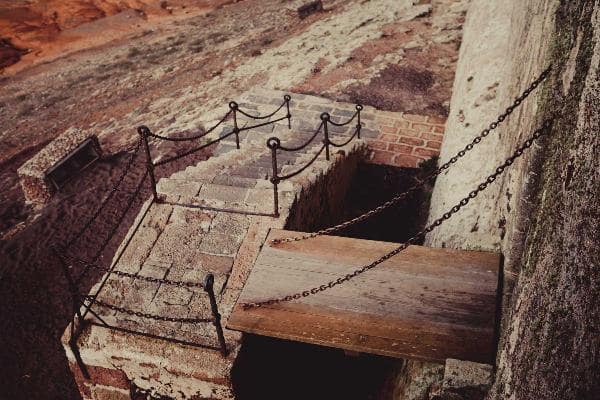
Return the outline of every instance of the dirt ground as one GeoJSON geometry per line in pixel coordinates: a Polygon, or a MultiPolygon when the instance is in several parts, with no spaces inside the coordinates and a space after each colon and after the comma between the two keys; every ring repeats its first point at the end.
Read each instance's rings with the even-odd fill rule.
{"type": "MultiPolygon", "coordinates": [[[[135,126],[146,124],[158,134],[182,133],[208,124],[225,111],[226,103],[255,86],[323,95],[333,99],[357,101],[383,109],[444,117],[447,112],[467,0],[420,1],[418,5],[402,0],[324,0],[325,10],[300,20],[295,11],[304,1],[268,0],[246,0],[188,14],[179,11],[147,17],[124,10],[72,27],[90,36],[102,34],[104,29],[122,26],[121,19],[139,22],[141,27],[110,36],[109,42],[73,48],[62,42],[63,49],[34,64],[7,70],[0,77],[0,256],[0,386],[0,399],[79,399],[59,339],[70,318],[70,298],[60,269],[48,246],[76,232],[85,217],[91,215],[125,163],[125,150],[136,141],[135,126]],[[58,135],[70,128],[80,128],[97,134],[106,156],[75,180],[39,212],[25,204],[16,173],[17,168],[58,135]]],[[[79,243],[78,256],[90,256],[128,198],[122,195],[109,205],[106,217],[79,243]]],[[[138,200],[102,257],[107,263],[140,206],[138,200]]],[[[201,154],[195,159],[185,159],[163,175],[210,155],[201,154]]],[[[85,292],[99,276],[91,274],[81,290],[85,292]]],[[[132,189],[135,179],[126,180],[126,188],[132,189]]],[[[0,2],[0,14],[9,3],[0,2]]],[[[160,154],[172,149],[153,149],[160,154]]]]}

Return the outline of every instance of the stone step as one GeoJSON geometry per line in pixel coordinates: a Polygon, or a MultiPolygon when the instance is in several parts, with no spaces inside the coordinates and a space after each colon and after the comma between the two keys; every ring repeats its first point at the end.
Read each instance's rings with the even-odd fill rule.
{"type": "Polygon", "coordinates": [[[212,184],[203,184],[197,196],[198,199],[204,202],[222,203],[224,205],[248,206],[250,208],[263,204],[267,198],[270,198],[271,192],[265,189],[258,189],[216,184],[210,183],[212,184]]]}

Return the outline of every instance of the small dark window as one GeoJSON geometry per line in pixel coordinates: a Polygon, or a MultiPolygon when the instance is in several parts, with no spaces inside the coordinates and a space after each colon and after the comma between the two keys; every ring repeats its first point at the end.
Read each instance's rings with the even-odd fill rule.
{"type": "Polygon", "coordinates": [[[90,137],[80,144],[77,148],[73,150],[54,166],[47,171],[46,176],[48,180],[52,183],[56,190],[60,190],[67,182],[94,162],[100,158],[100,149],[96,137],[90,137]]]}

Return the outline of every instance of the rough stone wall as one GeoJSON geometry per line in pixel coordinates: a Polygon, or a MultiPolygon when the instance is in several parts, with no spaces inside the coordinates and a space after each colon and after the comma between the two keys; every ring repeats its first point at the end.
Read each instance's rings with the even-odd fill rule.
{"type": "Polygon", "coordinates": [[[28,203],[39,207],[49,200],[54,191],[53,187],[46,178],[46,172],[88,138],[94,136],[81,130],[74,129],[70,129],[45,146],[40,152],[21,166],[17,171],[25,198],[28,203]]]}
{"type": "Polygon", "coordinates": [[[453,205],[487,175],[543,120],[559,110],[563,114],[555,123],[549,137],[539,142],[500,179],[466,208],[426,238],[429,245],[501,251],[505,255],[503,318],[495,383],[488,397],[496,399],[597,399],[600,379],[598,366],[600,355],[598,336],[599,323],[600,259],[598,246],[599,218],[599,144],[600,97],[598,71],[600,60],[600,5],[598,1],[562,2],[547,0],[492,2],[473,0],[468,13],[449,116],[440,159],[445,161],[490,122],[549,64],[554,65],[550,79],[535,93],[493,134],[460,163],[438,179],[432,199],[430,218],[435,219],[453,205]]]}
{"type": "Polygon", "coordinates": [[[315,181],[304,186],[302,191],[295,199],[292,205],[286,222],[285,229],[301,231],[313,231],[327,227],[340,221],[344,210],[343,202],[359,162],[365,158],[367,150],[353,153],[336,164],[325,174],[315,175],[306,177],[315,181]]]}

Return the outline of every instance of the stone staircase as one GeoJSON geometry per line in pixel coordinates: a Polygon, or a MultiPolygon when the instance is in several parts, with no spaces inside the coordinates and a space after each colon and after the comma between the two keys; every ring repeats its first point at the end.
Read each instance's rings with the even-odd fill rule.
{"type": "MultiPolygon", "coordinates": [[[[161,203],[147,203],[138,216],[139,227],[131,230],[122,245],[124,251],[114,269],[143,277],[200,282],[208,272],[215,274],[215,289],[224,326],[270,228],[284,228],[291,210],[300,197],[308,197],[317,186],[328,184],[327,196],[343,196],[356,164],[368,154],[364,140],[354,140],[343,148],[332,148],[332,160],[326,161],[323,153],[305,172],[279,184],[280,217],[273,217],[273,189],[269,179],[272,173],[271,152],[266,145],[268,137],[277,136],[285,146],[297,146],[309,139],[320,124],[320,112],[331,112],[333,121],[344,121],[353,114],[354,105],[337,103],[335,109],[328,100],[312,98],[305,102],[291,101],[292,129],[288,129],[286,120],[241,134],[241,149],[236,149],[234,136],[219,143],[213,157],[160,180],[156,186],[161,203]]],[[[205,398],[224,399],[233,397],[230,372],[241,344],[240,333],[224,330],[229,354],[224,358],[219,352],[214,326],[210,323],[190,324],[127,314],[101,304],[109,304],[146,314],[179,318],[207,318],[211,317],[208,297],[201,287],[182,287],[110,275],[103,286],[99,283],[92,291],[100,290],[94,312],[86,317],[91,323],[77,341],[82,361],[89,369],[101,371],[95,379],[77,381],[94,400],[94,389],[123,394],[126,388],[107,384],[103,376],[117,374],[125,381],[163,395],[179,398],[180,394],[205,398]]],[[[310,145],[298,152],[278,152],[279,175],[295,171],[309,161],[321,146],[323,136],[319,135],[310,145]]],[[[281,100],[283,93],[278,93],[275,99],[271,91],[271,97],[250,94],[239,106],[256,114],[270,112],[281,100]]],[[[339,143],[353,133],[352,123],[347,129],[331,126],[330,138],[339,143]]],[[[373,117],[365,112],[367,126],[363,130],[363,137],[374,137],[378,133],[368,126],[373,117]]],[[[75,355],[65,346],[76,376],[75,355]]],[[[250,122],[239,118],[240,127],[250,122]]],[[[224,126],[223,133],[232,131],[230,126],[224,126]]],[[[68,328],[62,343],[68,343],[68,328]]]]}

